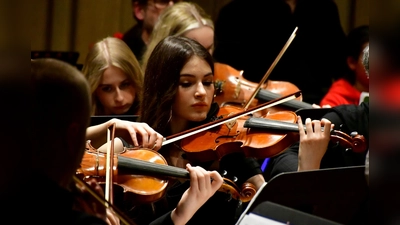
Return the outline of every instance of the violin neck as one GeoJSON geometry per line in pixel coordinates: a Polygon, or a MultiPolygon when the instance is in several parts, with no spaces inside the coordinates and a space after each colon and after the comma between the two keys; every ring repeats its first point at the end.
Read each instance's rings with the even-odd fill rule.
{"type": "Polygon", "coordinates": [[[245,121],[244,126],[246,128],[266,129],[270,130],[286,132],[299,132],[298,124],[297,123],[293,123],[285,122],[274,120],[263,118],[259,118],[251,117],[245,121]]]}
{"type": "MultiPolygon", "coordinates": [[[[280,95],[264,89],[260,89],[256,96],[257,99],[260,100],[267,102],[282,97],[281,95],[280,95]]],[[[312,105],[311,104],[296,100],[290,100],[281,104],[282,106],[289,107],[289,108],[297,110],[298,109],[311,109],[312,107],[312,105]]]]}
{"type": "Polygon", "coordinates": [[[118,169],[119,173],[149,175],[154,176],[169,177],[184,178],[191,179],[188,171],[184,169],[177,167],[170,166],[146,161],[127,157],[119,155],[118,158],[118,169]]]}
{"type": "MultiPolygon", "coordinates": [[[[296,123],[292,123],[275,120],[267,119],[262,117],[258,118],[251,117],[245,121],[244,126],[246,128],[264,129],[269,130],[287,132],[299,132],[298,124],[296,123]]],[[[304,126],[303,124],[304,130],[306,130],[305,124],[304,126]]],[[[324,129],[324,127],[321,127],[322,132],[324,129]]]]}

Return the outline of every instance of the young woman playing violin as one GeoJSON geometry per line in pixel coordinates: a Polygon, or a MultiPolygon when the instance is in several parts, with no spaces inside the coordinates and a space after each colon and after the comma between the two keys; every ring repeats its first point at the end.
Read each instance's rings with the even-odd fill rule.
{"type": "MultiPolygon", "coordinates": [[[[306,118],[304,127],[300,116],[298,121],[300,136],[300,141],[294,144],[287,150],[275,157],[272,157],[265,174],[268,179],[273,177],[280,173],[285,172],[326,168],[364,165],[368,148],[369,132],[369,103],[362,102],[360,105],[343,105],[334,107],[326,114],[321,118],[314,118],[314,120],[306,118]],[[347,134],[354,132],[364,136],[367,144],[365,151],[359,152],[352,151],[334,143],[330,142],[331,137],[330,132],[333,128],[340,130],[347,134]],[[320,127],[324,127],[323,131],[320,127]]],[[[364,54],[369,54],[369,46],[367,45],[364,50],[364,54]]]]}
{"type": "MultiPolygon", "coordinates": [[[[145,73],[144,92],[141,110],[141,121],[147,123],[158,132],[164,136],[172,135],[211,121],[216,120],[219,109],[217,104],[213,102],[214,89],[213,74],[214,63],[212,57],[206,49],[196,41],[185,37],[170,36],[160,41],[155,48],[148,61],[145,73]]],[[[196,164],[209,170],[227,171],[227,176],[236,177],[239,186],[245,182],[251,182],[257,189],[265,182],[261,172],[260,165],[252,158],[246,158],[241,154],[232,153],[225,156],[220,160],[201,163],[196,164]]],[[[241,203],[235,199],[231,199],[225,193],[217,192],[210,200],[205,203],[187,224],[234,224],[241,211],[241,203]]],[[[184,153],[179,146],[179,142],[164,146],[159,151],[166,159],[169,165],[184,168],[188,161],[184,153]]],[[[176,179],[170,186],[164,199],[168,205],[164,210],[169,210],[176,206],[176,202],[181,198],[182,194],[190,184],[176,179]]]]}
{"type": "MultiPolygon", "coordinates": [[[[95,202],[89,202],[79,193],[74,192],[75,185],[73,178],[81,162],[85,147],[85,133],[90,117],[90,97],[89,85],[79,70],[64,62],[53,59],[38,59],[31,61],[31,70],[29,82],[29,87],[24,89],[27,93],[15,108],[28,108],[31,113],[27,118],[21,119],[19,114],[11,114],[7,111],[2,111],[0,115],[10,118],[4,124],[12,134],[0,137],[3,144],[4,149],[14,149],[10,151],[5,151],[3,156],[7,158],[6,162],[2,163],[0,193],[1,199],[7,206],[3,213],[22,224],[27,219],[26,223],[52,224],[89,224],[106,225],[105,219],[110,225],[119,224],[119,220],[114,214],[95,202]],[[24,145],[15,145],[20,138],[15,127],[27,134],[24,145]],[[21,217],[21,205],[32,205],[25,214],[30,216],[21,217]],[[86,204],[92,211],[82,211],[76,210],[86,204]],[[49,94],[60,101],[52,101],[49,94]],[[80,202],[82,205],[73,205],[74,202],[80,202]],[[28,184],[31,191],[25,191],[28,184]],[[71,111],[70,106],[79,110],[71,111]],[[31,101],[26,101],[27,97],[31,101]],[[24,178],[20,179],[22,174],[24,178]],[[78,197],[79,201],[75,201],[78,197]]],[[[223,181],[221,176],[215,171],[207,171],[202,168],[188,165],[187,169],[190,175],[191,186],[185,192],[176,208],[167,214],[159,224],[185,224],[202,204],[217,191],[223,181]]],[[[7,77],[7,87],[1,83],[1,93],[6,94],[14,93],[21,82],[16,77],[7,77]]],[[[126,129],[131,130],[136,124],[131,124],[126,129]]],[[[9,105],[16,105],[15,101],[8,101],[9,105]]],[[[92,183],[92,187],[96,187],[96,183],[92,183]]],[[[141,140],[137,144],[142,145],[141,140]]]]}

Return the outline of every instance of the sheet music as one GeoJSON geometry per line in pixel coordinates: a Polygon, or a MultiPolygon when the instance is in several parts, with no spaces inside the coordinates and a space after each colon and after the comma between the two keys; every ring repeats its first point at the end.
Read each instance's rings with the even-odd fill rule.
{"type": "Polygon", "coordinates": [[[265,217],[260,216],[256,214],[251,213],[249,214],[244,216],[244,217],[238,225],[287,225],[287,224],[275,221],[276,220],[272,220],[265,217]]]}

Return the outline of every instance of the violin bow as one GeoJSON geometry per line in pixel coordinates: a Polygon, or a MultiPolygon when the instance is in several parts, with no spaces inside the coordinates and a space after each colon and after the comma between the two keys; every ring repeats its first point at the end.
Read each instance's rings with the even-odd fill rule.
{"type": "Polygon", "coordinates": [[[267,79],[276,65],[279,61],[295,37],[297,33],[298,27],[295,27],[294,31],[293,32],[284,46],[269,68],[264,76],[261,80],[244,107],[244,110],[247,110],[253,100],[257,94],[260,89],[261,89],[261,85],[264,84],[267,79]]]}
{"type": "Polygon", "coordinates": [[[105,194],[105,199],[107,200],[106,204],[110,203],[113,204],[113,172],[114,162],[113,158],[114,154],[114,147],[115,127],[115,123],[112,123],[107,129],[107,148],[106,169],[106,173],[105,194]]]}
{"type": "Polygon", "coordinates": [[[174,142],[182,139],[196,134],[221,125],[237,119],[243,116],[249,115],[261,110],[271,107],[296,98],[300,96],[301,95],[301,91],[297,91],[297,92],[282,97],[259,105],[255,107],[250,110],[244,110],[244,111],[233,114],[221,119],[190,129],[164,138],[162,145],[163,146],[174,142]]]}

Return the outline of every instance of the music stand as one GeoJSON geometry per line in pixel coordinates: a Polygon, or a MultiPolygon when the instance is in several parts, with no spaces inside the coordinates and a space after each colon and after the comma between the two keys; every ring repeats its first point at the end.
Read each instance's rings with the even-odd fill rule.
{"type": "Polygon", "coordinates": [[[355,166],[353,167],[346,167],[308,171],[282,173],[276,176],[258,190],[256,195],[249,204],[241,217],[241,219],[248,213],[253,211],[257,206],[263,202],[268,201],[298,210],[342,224],[348,224],[359,216],[363,216],[367,217],[367,215],[362,215],[362,210],[365,205],[368,198],[368,187],[365,176],[365,166],[355,166]]]}

